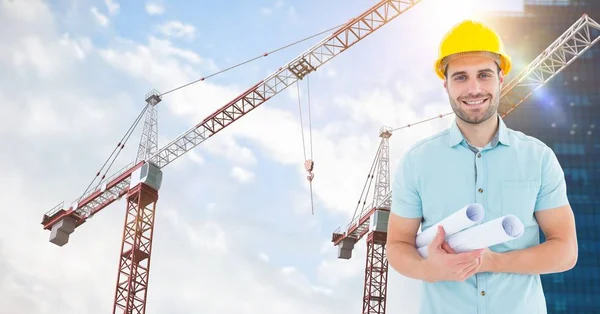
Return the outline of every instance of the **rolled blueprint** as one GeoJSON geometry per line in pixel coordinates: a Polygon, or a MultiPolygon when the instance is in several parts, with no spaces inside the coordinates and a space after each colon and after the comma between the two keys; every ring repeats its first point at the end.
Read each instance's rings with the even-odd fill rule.
{"type": "Polygon", "coordinates": [[[444,228],[446,239],[450,236],[470,227],[482,221],[484,217],[484,210],[482,205],[477,203],[473,203],[467,205],[424,231],[418,234],[416,238],[416,247],[419,248],[427,246],[436,236],[438,225],[442,225],[444,228]]]}
{"type": "MultiPolygon", "coordinates": [[[[488,247],[516,239],[522,236],[524,232],[524,226],[520,220],[515,215],[506,215],[490,221],[470,228],[450,236],[447,240],[449,246],[458,253],[466,252],[474,250],[488,247]]],[[[427,258],[428,254],[427,250],[428,246],[417,249],[419,253],[423,258],[427,258]]]]}

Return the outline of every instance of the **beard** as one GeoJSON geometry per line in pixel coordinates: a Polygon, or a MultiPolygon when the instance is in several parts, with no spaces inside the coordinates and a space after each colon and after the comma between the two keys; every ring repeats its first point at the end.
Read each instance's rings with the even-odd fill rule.
{"type": "Polygon", "coordinates": [[[467,106],[462,102],[463,96],[456,99],[449,97],[450,102],[453,110],[457,117],[463,121],[470,124],[479,124],[486,121],[496,113],[499,105],[499,99],[489,94],[487,95],[478,95],[475,97],[468,97],[468,99],[479,98],[487,98],[486,102],[489,102],[487,108],[482,108],[484,111],[483,115],[479,112],[472,112],[470,113],[466,110],[462,109],[462,107],[467,106]]]}

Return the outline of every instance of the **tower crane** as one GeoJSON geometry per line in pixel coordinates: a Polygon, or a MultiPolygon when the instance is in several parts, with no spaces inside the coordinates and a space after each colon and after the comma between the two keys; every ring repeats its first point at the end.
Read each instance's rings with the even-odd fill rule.
{"type": "MultiPolygon", "coordinates": [[[[146,110],[146,117],[138,152],[135,161],[107,178],[99,172],[94,179],[99,178],[100,182],[93,189],[91,183],[81,197],[77,198],[67,209],[62,202],[44,214],[42,221],[43,228],[50,231],[50,242],[61,247],[67,243],[70,235],[90,218],[120,198],[126,197],[126,213],[123,231],[113,309],[113,313],[145,313],[156,205],[163,174],[162,169],[174,161],[270,99],[294,83],[316,70],[330,60],[416,5],[422,0],[381,0],[357,17],[352,19],[321,41],[279,69],[244,92],[166,145],[159,149],[157,137],[158,121],[155,107],[162,101],[163,94],[153,91],[146,95],[146,106],[134,124],[139,121],[146,110]]],[[[113,152],[118,154],[131,134],[131,128],[113,152]]],[[[306,165],[308,172],[312,171],[312,161],[308,161],[306,165]]]]}
{"type": "MultiPolygon", "coordinates": [[[[333,232],[332,239],[334,246],[338,246],[338,259],[351,259],[354,245],[366,235],[367,249],[362,314],[385,314],[386,306],[388,263],[385,251],[387,239],[387,226],[391,205],[391,199],[389,157],[389,139],[395,131],[444,117],[454,112],[449,112],[434,117],[393,129],[389,127],[382,127],[379,132],[381,140],[375,157],[351,222],[342,230],[341,225],[333,232]],[[371,184],[374,177],[375,182],[372,200],[368,202],[371,184]]],[[[535,92],[568,66],[600,40],[600,24],[591,19],[587,14],[583,15],[508,83],[502,88],[498,112],[502,118],[512,112],[535,92]]]]}

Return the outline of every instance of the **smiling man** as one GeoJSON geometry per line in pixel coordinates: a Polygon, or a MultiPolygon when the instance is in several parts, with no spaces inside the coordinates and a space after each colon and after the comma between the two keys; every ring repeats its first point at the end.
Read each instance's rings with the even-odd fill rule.
{"type": "Polygon", "coordinates": [[[536,314],[547,314],[545,298],[539,275],[566,271],[575,266],[578,254],[574,217],[567,197],[564,173],[553,151],[541,141],[507,127],[497,112],[501,88],[506,74],[511,70],[511,61],[498,34],[480,22],[466,20],[453,27],[442,40],[434,70],[442,80],[456,117],[448,129],[418,142],[407,151],[394,176],[392,187],[392,206],[388,229],[387,258],[393,269],[406,276],[423,280],[421,313],[536,314]],[[436,237],[429,246],[427,259],[423,259],[415,249],[416,236],[420,226],[425,230],[469,203],[481,203],[485,210],[485,222],[510,213],[517,216],[525,225],[525,232],[521,238],[476,251],[456,253],[446,244],[443,228],[438,229],[436,237]],[[539,244],[540,228],[547,240],[539,244]]]}

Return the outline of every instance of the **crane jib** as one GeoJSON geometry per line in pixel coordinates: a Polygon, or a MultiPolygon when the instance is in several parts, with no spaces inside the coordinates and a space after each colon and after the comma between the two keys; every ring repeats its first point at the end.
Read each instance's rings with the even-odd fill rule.
{"type": "MultiPolygon", "coordinates": [[[[264,80],[262,80],[256,84],[240,95],[222,107],[206,118],[200,123],[195,126],[195,128],[199,128],[202,126],[207,122],[213,119],[219,115],[220,113],[224,113],[229,108],[252,93],[254,92],[259,95],[261,94],[257,92],[259,85],[263,84],[264,80]]],[[[263,101],[269,100],[268,99],[263,98],[263,101]]]]}
{"type": "MultiPolygon", "coordinates": [[[[136,170],[142,166],[145,162],[141,161],[125,171],[123,173],[107,183],[105,188],[102,187],[80,201],[78,203],[77,207],[81,208],[89,205],[89,203],[95,201],[101,195],[105,193],[103,190],[107,191],[112,189],[125,180],[136,170]]],[[[51,229],[54,224],[66,217],[74,218],[77,222],[77,226],[81,224],[85,221],[85,217],[81,216],[72,206],[66,210],[62,209],[52,214],[45,215],[42,224],[44,225],[44,229],[48,230],[51,229]]],[[[122,189],[117,197],[109,198],[103,202],[100,203],[90,209],[90,214],[92,215],[107,206],[126,193],[128,189],[122,189]]]]}

